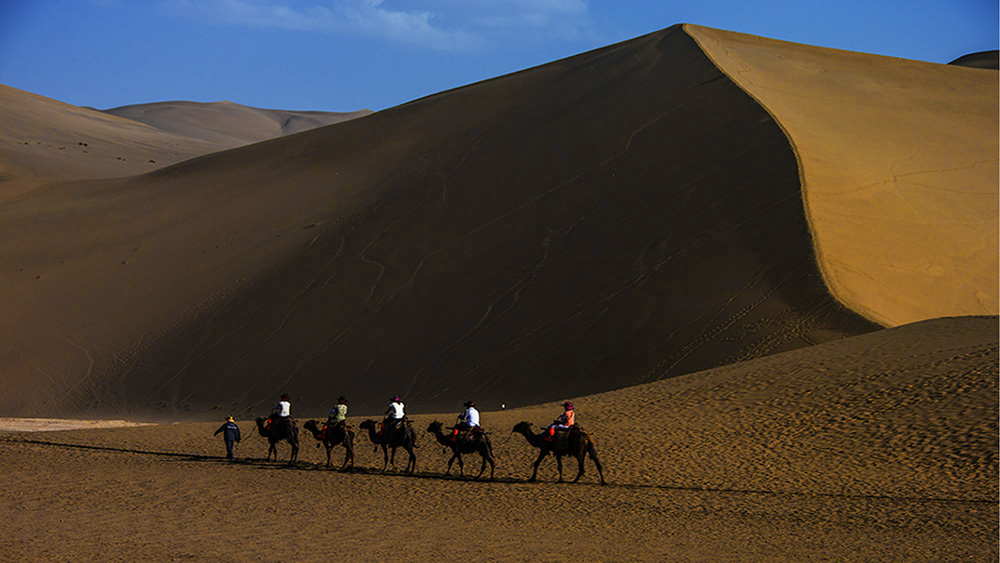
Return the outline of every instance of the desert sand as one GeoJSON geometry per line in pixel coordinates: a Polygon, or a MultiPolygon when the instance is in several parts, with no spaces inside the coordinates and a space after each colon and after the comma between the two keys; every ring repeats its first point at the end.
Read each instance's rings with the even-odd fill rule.
{"type": "Polygon", "coordinates": [[[804,197],[822,271],[833,293],[849,307],[889,327],[949,315],[997,315],[1000,264],[998,260],[998,161],[1000,153],[996,125],[1000,116],[996,71],[906,60],[806,46],[689,25],[688,30],[722,70],[772,113],[791,139],[800,163],[804,197]]]}
{"type": "MultiPolygon", "coordinates": [[[[520,561],[559,560],[569,556],[599,561],[977,561],[997,558],[997,319],[970,317],[929,321],[611,392],[575,398],[580,423],[593,433],[609,484],[601,487],[589,459],[579,484],[557,484],[554,460],[542,462],[538,483],[527,483],[534,451],[519,434],[509,438],[509,429],[521,419],[544,425],[561,410],[555,403],[482,414],[484,424],[492,433],[498,464],[495,482],[443,477],[447,456],[423,431],[432,419],[450,422],[455,413],[413,416],[421,435],[416,475],[380,474],[382,457],[359,435],[356,471],[326,470],[324,453],[305,435],[298,465],[263,461],[267,442],[251,433],[253,421],[238,420],[244,433],[236,464],[224,461],[221,440],[210,436],[221,422],[168,424],[137,428],[13,434],[0,438],[0,467],[8,477],[0,513],[8,524],[0,546],[14,560],[112,560],[315,561],[331,559],[457,560],[471,556],[520,561]]],[[[466,473],[478,471],[479,460],[466,456],[466,473]]],[[[567,477],[575,477],[575,463],[566,463],[567,477]]],[[[278,453],[287,460],[289,446],[281,443],[278,453]]],[[[339,466],[344,451],[337,447],[333,460],[339,466]]]]}
{"type": "Polygon", "coordinates": [[[24,119],[4,135],[0,188],[0,417],[31,417],[46,432],[0,431],[0,467],[6,477],[0,550],[11,560],[457,560],[473,556],[506,560],[779,561],[995,561],[998,555],[998,403],[996,71],[818,49],[692,26],[674,28],[329,126],[313,115],[219,104],[157,103],[99,112],[3,88],[0,112],[24,119]],[[292,395],[297,420],[322,419],[340,394],[350,397],[352,422],[379,416],[389,395],[402,394],[421,437],[416,475],[380,474],[382,459],[359,434],[356,469],[343,472],[323,467],[324,455],[305,434],[299,463],[268,462],[251,418],[267,413],[280,392],[292,395]],[[600,486],[590,460],[580,483],[555,483],[555,461],[545,460],[538,483],[527,483],[535,450],[509,430],[519,421],[548,425],[566,398],[577,404],[579,422],[593,434],[609,484],[600,486]],[[432,420],[450,422],[468,398],[480,404],[500,462],[494,482],[443,476],[447,457],[424,431],[432,420]],[[227,463],[214,429],[231,413],[245,432],[236,463],[227,463]],[[176,150],[172,164],[140,169],[143,156],[176,150]],[[80,429],[81,420],[108,420],[108,428],[80,429]],[[85,133],[98,141],[68,145],[85,133]]]}

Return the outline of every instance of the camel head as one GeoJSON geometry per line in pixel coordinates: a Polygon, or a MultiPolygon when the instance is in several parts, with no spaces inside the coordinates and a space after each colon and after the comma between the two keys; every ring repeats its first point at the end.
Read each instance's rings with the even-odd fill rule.
{"type": "Polygon", "coordinates": [[[512,432],[516,432],[524,434],[533,434],[533,427],[532,423],[525,421],[521,421],[513,427],[512,432]]]}
{"type": "Polygon", "coordinates": [[[443,423],[438,421],[434,421],[428,426],[427,432],[436,433],[440,432],[443,427],[443,423]]]}
{"type": "Polygon", "coordinates": [[[359,424],[359,427],[363,429],[374,429],[375,427],[375,421],[373,420],[369,419],[364,421],[359,424]]]}

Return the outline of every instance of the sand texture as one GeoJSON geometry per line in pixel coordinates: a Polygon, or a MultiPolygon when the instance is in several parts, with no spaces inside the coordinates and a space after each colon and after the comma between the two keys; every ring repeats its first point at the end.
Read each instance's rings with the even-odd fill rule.
{"type": "MultiPolygon", "coordinates": [[[[398,559],[403,561],[456,560],[474,556],[516,561],[562,560],[569,545],[577,556],[596,561],[985,561],[997,558],[997,318],[938,319],[617,391],[577,398],[579,422],[593,433],[609,484],[601,487],[589,459],[581,483],[556,485],[554,460],[544,460],[537,484],[525,483],[534,454],[521,435],[508,439],[508,429],[521,419],[544,425],[560,410],[553,404],[483,414],[499,460],[495,483],[443,478],[447,458],[425,433],[420,439],[417,476],[378,475],[382,462],[360,435],[355,473],[326,470],[322,451],[306,435],[297,466],[263,462],[267,442],[249,434],[253,423],[239,420],[245,436],[235,465],[221,460],[222,442],[210,436],[219,423],[184,423],[125,429],[13,434],[0,439],[0,467],[7,476],[1,515],[7,523],[0,544],[8,560],[96,560],[293,561],[398,559]]],[[[451,421],[452,414],[413,416],[420,431],[433,419],[451,421]]],[[[466,458],[466,471],[479,469],[474,456],[466,458]]],[[[575,476],[574,463],[566,463],[567,476],[575,476]]]]}
{"type": "Polygon", "coordinates": [[[501,78],[449,91],[359,119],[202,157],[137,177],[51,185],[0,209],[0,300],[15,304],[0,321],[6,379],[23,391],[0,398],[0,412],[28,416],[90,412],[178,416],[219,408],[247,413],[271,404],[282,391],[317,409],[343,392],[363,407],[375,407],[397,392],[432,412],[474,396],[487,408],[522,405],[643,383],[870,331],[879,328],[832,298],[819,271],[802,202],[797,161],[785,135],[768,114],[715,66],[679,26],[668,30],[501,78]]]}
{"type": "Polygon", "coordinates": [[[800,161],[804,198],[823,273],[834,294],[849,307],[882,324],[892,326],[940,316],[998,314],[998,157],[998,73],[985,69],[935,64],[807,46],[695,26],[685,27],[726,74],[767,108],[789,135],[800,161]]]}

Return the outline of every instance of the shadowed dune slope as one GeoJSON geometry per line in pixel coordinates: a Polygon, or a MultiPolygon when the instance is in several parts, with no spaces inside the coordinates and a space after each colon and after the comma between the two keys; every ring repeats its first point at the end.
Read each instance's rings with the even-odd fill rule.
{"type": "Polygon", "coordinates": [[[279,392],[289,392],[300,408],[327,408],[339,394],[349,395],[355,408],[376,409],[397,392],[416,410],[452,408],[470,396],[486,408],[555,399],[647,382],[869,331],[877,327],[843,308],[829,295],[815,262],[794,156],[783,133],[766,112],[716,68],[679,26],[669,30],[501,78],[442,93],[360,119],[195,159],[145,176],[121,180],[52,186],[1,210],[3,301],[19,303],[3,317],[5,379],[18,392],[1,398],[4,413],[79,410],[172,414],[216,408],[254,412],[270,405],[279,392]]]}
{"type": "Polygon", "coordinates": [[[147,124],[172,133],[216,143],[225,148],[234,147],[336,123],[371,114],[370,110],[341,113],[312,111],[300,111],[261,109],[227,102],[202,103],[181,101],[172,101],[124,106],[106,110],[102,112],[147,124]]]}
{"type": "Polygon", "coordinates": [[[967,54],[947,64],[976,68],[991,69],[996,70],[1000,69],[1000,51],[995,50],[967,54]]]}
{"type": "Polygon", "coordinates": [[[729,76],[762,103],[786,130],[800,160],[804,196],[823,274],[835,295],[849,307],[888,327],[943,316],[997,314],[1000,301],[998,205],[998,74],[989,70],[936,64],[814,47],[689,25],[686,29],[729,76]]]}

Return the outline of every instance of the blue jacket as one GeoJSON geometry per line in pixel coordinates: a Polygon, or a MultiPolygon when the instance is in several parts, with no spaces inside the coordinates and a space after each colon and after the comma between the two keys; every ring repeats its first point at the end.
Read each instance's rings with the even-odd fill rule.
{"type": "Polygon", "coordinates": [[[239,442],[241,438],[239,427],[234,422],[227,422],[215,431],[214,435],[218,435],[221,431],[224,436],[224,440],[228,442],[239,442]]]}

